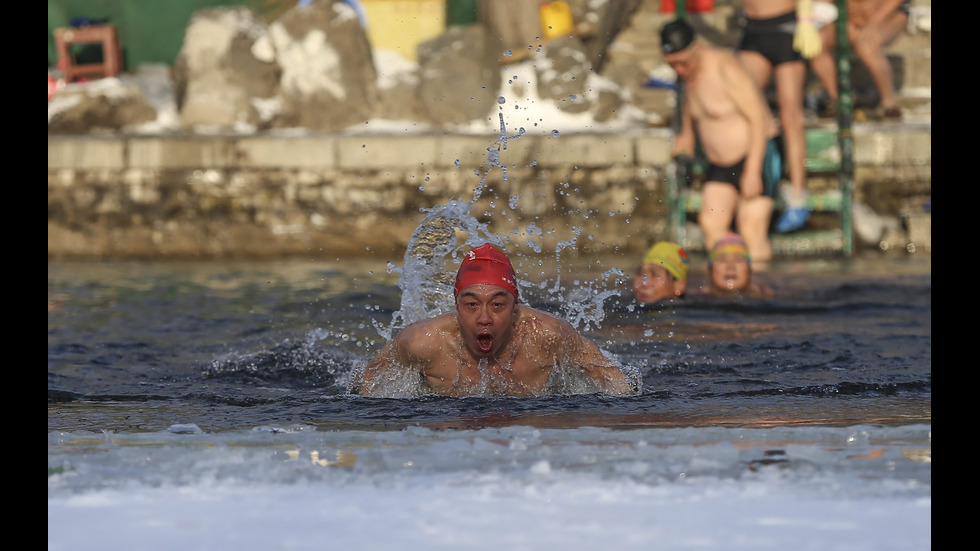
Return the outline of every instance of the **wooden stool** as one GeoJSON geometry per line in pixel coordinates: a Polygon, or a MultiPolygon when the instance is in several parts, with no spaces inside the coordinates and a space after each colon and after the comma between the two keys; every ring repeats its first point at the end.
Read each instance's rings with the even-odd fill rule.
{"type": "Polygon", "coordinates": [[[114,26],[110,25],[91,25],[74,28],[72,27],[58,28],[53,31],[59,60],[58,65],[62,71],[65,82],[72,82],[82,76],[93,75],[100,75],[108,77],[114,77],[118,75],[122,66],[121,51],[114,26]],[[74,44],[95,43],[102,42],[102,63],[77,64],[69,46],[74,44]]]}

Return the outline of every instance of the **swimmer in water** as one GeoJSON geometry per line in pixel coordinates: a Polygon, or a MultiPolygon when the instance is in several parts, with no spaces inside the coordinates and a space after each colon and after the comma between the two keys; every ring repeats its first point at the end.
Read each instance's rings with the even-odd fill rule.
{"type": "Polygon", "coordinates": [[[742,294],[748,296],[768,297],[773,293],[767,287],[752,284],[751,258],[744,240],[736,233],[730,232],[717,242],[709,253],[707,266],[709,283],[707,292],[711,294],[728,295],[742,294]]]}
{"type": "Polygon", "coordinates": [[[576,331],[568,321],[520,303],[516,277],[509,258],[489,243],[470,250],[461,261],[454,284],[455,310],[433,318],[416,322],[406,327],[384,345],[379,353],[367,363],[359,379],[351,387],[351,393],[366,395],[387,395],[388,381],[407,375],[417,377],[422,387],[428,392],[457,397],[477,395],[531,397],[546,394],[551,373],[558,365],[580,373],[593,384],[594,391],[618,395],[639,393],[639,381],[633,382],[592,342],[576,331]]]}
{"type": "Polygon", "coordinates": [[[641,304],[648,305],[664,301],[670,302],[685,296],[690,262],[687,252],[678,244],[665,241],[661,241],[654,244],[645,254],[633,280],[633,286],[634,298],[641,304]]]}

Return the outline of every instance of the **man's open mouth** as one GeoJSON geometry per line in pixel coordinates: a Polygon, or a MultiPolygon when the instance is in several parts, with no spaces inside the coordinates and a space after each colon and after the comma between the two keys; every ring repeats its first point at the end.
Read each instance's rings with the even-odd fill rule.
{"type": "Polygon", "coordinates": [[[492,348],[493,344],[493,336],[486,333],[482,333],[477,336],[477,342],[479,347],[481,351],[485,352],[489,352],[492,348]]]}

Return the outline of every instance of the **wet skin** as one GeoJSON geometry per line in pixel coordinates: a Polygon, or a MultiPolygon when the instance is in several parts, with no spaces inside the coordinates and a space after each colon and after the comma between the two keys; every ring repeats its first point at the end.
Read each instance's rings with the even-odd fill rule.
{"type": "Polygon", "coordinates": [[[512,338],[519,311],[517,300],[509,292],[498,286],[483,284],[476,284],[464,288],[456,298],[457,318],[464,344],[469,352],[476,358],[498,356],[503,346],[512,338]]]}
{"type": "Polygon", "coordinates": [[[710,269],[711,286],[718,290],[727,291],[734,291],[747,289],[751,281],[751,271],[749,260],[743,255],[735,253],[724,253],[716,256],[712,262],[710,269]]]}
{"type": "Polygon", "coordinates": [[[649,263],[644,263],[635,277],[633,283],[634,296],[639,303],[646,304],[651,304],[667,299],[679,297],[684,293],[686,282],[677,280],[661,265],[649,263]]]}
{"type": "Polygon", "coordinates": [[[537,396],[544,392],[553,368],[560,363],[594,381],[598,390],[614,394],[636,393],[638,389],[602,353],[596,345],[581,335],[566,321],[545,312],[521,304],[503,287],[486,284],[475,284],[463,288],[457,297],[456,310],[406,327],[366,365],[358,393],[368,395],[384,395],[387,383],[398,373],[417,373],[425,387],[435,393],[452,396],[488,395],[537,396]]]}

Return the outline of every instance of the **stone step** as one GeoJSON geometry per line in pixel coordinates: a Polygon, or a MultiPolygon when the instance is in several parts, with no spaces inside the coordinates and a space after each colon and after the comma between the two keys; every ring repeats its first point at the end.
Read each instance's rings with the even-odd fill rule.
{"type": "MultiPolygon", "coordinates": [[[[828,190],[830,191],[809,192],[806,206],[809,211],[814,212],[840,212],[843,207],[843,193],[839,190],[828,190]]],[[[700,211],[702,198],[700,191],[691,189],[686,189],[681,191],[679,200],[685,212],[692,214],[696,213],[700,211]]],[[[784,201],[779,197],[775,202],[775,211],[778,213],[786,208],[784,201]]]]}
{"type": "MultiPolygon", "coordinates": [[[[786,234],[771,234],[770,239],[774,257],[815,256],[827,256],[839,254],[844,250],[844,231],[838,227],[824,230],[803,231],[786,234]]],[[[696,224],[689,223],[684,233],[677,238],[677,243],[690,253],[706,253],[700,231],[696,224]]]]}

